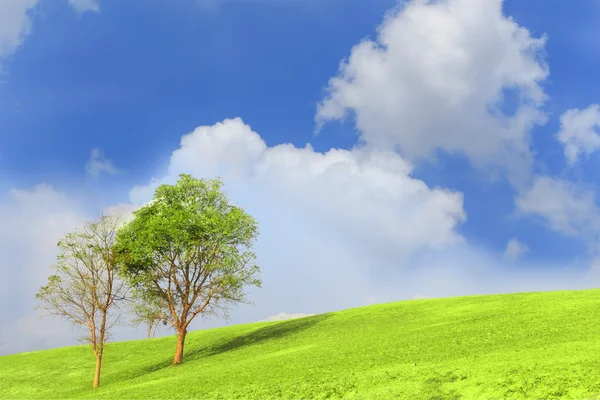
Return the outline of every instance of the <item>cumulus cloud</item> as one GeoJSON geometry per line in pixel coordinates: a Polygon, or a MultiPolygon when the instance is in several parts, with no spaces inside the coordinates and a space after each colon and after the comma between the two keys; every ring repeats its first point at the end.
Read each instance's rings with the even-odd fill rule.
{"type": "Polygon", "coordinates": [[[581,185],[563,179],[544,176],[537,176],[530,187],[519,194],[516,199],[517,210],[521,213],[539,215],[547,220],[551,229],[569,236],[579,236],[594,243],[596,235],[600,232],[600,214],[595,201],[594,191],[581,185]]]}
{"type": "MultiPolygon", "coordinates": [[[[341,63],[338,74],[329,81],[325,97],[319,105],[315,119],[318,127],[328,122],[352,116],[365,148],[398,150],[405,160],[412,162],[434,158],[439,151],[466,157],[473,166],[494,176],[503,171],[518,192],[516,207],[524,214],[534,214],[546,219],[552,229],[571,235],[581,235],[591,244],[599,231],[598,214],[591,189],[559,179],[535,176],[532,169],[534,158],[530,146],[530,136],[533,126],[546,122],[541,109],[546,98],[542,84],[550,72],[543,58],[545,38],[532,36],[528,30],[503,13],[501,0],[447,0],[443,1],[410,1],[388,14],[378,31],[376,38],[363,40],[352,49],[348,58],[341,63]]],[[[583,110],[569,110],[561,117],[561,130],[557,137],[565,146],[565,153],[570,163],[574,164],[582,153],[588,154],[600,147],[600,109],[597,104],[583,110]]]]}
{"type": "Polygon", "coordinates": [[[16,49],[21,45],[26,35],[30,34],[31,28],[31,24],[30,11],[38,4],[39,0],[4,0],[0,2],[0,61],[4,58],[13,54],[16,49]]]}
{"type": "Polygon", "coordinates": [[[181,139],[181,147],[172,154],[168,174],[147,186],[135,188],[131,194],[131,201],[138,204],[149,200],[158,183],[174,181],[180,173],[190,173],[200,177],[222,176],[232,191],[244,191],[245,195],[262,196],[274,207],[288,206],[323,224],[325,229],[334,231],[361,246],[375,250],[392,252],[397,255],[406,255],[423,248],[436,249],[463,239],[453,229],[466,218],[462,205],[462,194],[439,188],[430,188],[423,182],[410,176],[412,167],[396,153],[356,148],[352,150],[333,149],[325,153],[316,152],[308,145],[304,148],[297,148],[289,144],[267,147],[263,140],[237,117],[212,126],[203,126],[181,139]]]}
{"type": "Polygon", "coordinates": [[[397,148],[411,161],[434,157],[437,150],[466,156],[475,166],[507,171],[512,182],[521,184],[528,179],[532,160],[529,144],[529,131],[532,126],[544,122],[546,118],[538,109],[546,97],[540,83],[548,76],[548,69],[541,57],[546,39],[532,37],[529,31],[502,13],[502,0],[450,0],[436,2],[412,1],[390,14],[380,26],[376,40],[364,40],[353,48],[348,59],[341,63],[339,74],[330,80],[325,99],[319,104],[316,119],[318,128],[328,121],[343,119],[352,112],[361,138],[367,145],[387,149],[397,148]],[[503,112],[506,94],[514,94],[516,105],[515,112],[503,112]]]}
{"type": "Polygon", "coordinates": [[[278,312],[280,307],[316,313],[365,304],[364,299],[377,295],[370,283],[370,274],[391,260],[396,263],[395,268],[402,268],[411,255],[425,250],[438,251],[464,240],[454,229],[465,219],[462,194],[440,188],[431,188],[411,175],[412,166],[395,153],[357,148],[350,150],[333,149],[325,153],[316,152],[309,146],[298,148],[288,144],[268,147],[262,138],[240,119],[236,117],[211,126],[201,126],[182,138],[180,148],[172,153],[166,175],[152,180],[149,184],[134,188],[130,194],[131,203],[142,204],[150,200],[156,187],[163,183],[174,183],[180,173],[189,173],[201,178],[221,177],[231,200],[244,208],[259,221],[260,236],[256,246],[256,251],[263,275],[263,288],[249,291],[258,308],[242,308],[243,317],[255,321],[278,312]]]}
{"type": "MultiPolygon", "coordinates": [[[[520,268],[513,269],[483,249],[479,249],[459,238],[454,229],[464,218],[461,196],[443,189],[433,189],[410,176],[411,165],[396,154],[374,149],[333,150],[325,153],[317,153],[309,146],[300,149],[288,144],[270,147],[240,119],[233,119],[211,126],[202,126],[182,138],[180,148],[173,152],[166,175],[154,179],[147,185],[134,188],[130,194],[131,201],[138,204],[148,201],[158,184],[175,182],[179,173],[190,173],[199,177],[221,176],[231,199],[257,218],[261,235],[255,247],[263,279],[263,288],[250,288],[248,293],[256,307],[242,306],[231,311],[232,323],[262,320],[264,315],[276,314],[283,308],[316,314],[329,311],[406,299],[523,291],[591,288],[600,282],[599,276],[584,265],[563,266],[519,264],[520,268]],[[435,207],[429,205],[433,198],[437,198],[435,207]]],[[[194,329],[205,327],[204,322],[195,322],[194,329]]]]}
{"type": "Polygon", "coordinates": [[[529,247],[515,238],[511,238],[507,243],[506,250],[505,248],[504,255],[505,259],[513,262],[520,258],[529,251],[529,247]]]}
{"type": "Polygon", "coordinates": [[[68,2],[73,9],[79,14],[82,14],[86,12],[100,12],[99,4],[97,0],[68,0],[68,2]]]}
{"type": "MultiPolygon", "coordinates": [[[[155,178],[147,185],[134,188],[129,195],[133,203],[148,202],[159,183],[174,183],[179,173],[190,173],[199,177],[222,176],[231,198],[257,218],[261,234],[256,250],[263,275],[263,289],[252,288],[249,292],[257,307],[241,307],[232,311],[233,321],[251,322],[261,319],[266,310],[275,313],[282,308],[302,310],[308,314],[405,299],[522,291],[591,288],[600,281],[587,265],[562,266],[522,264],[515,270],[483,249],[477,249],[456,235],[455,228],[465,217],[456,193],[432,188],[410,176],[411,165],[397,154],[359,148],[318,153],[308,146],[302,149],[287,145],[268,147],[256,133],[239,118],[200,128],[182,138],[180,148],[173,152],[166,176],[155,178]],[[428,207],[429,199],[440,195],[439,207],[428,207]],[[429,222],[444,229],[444,234],[428,229],[429,222]]],[[[544,196],[545,182],[538,181],[532,192],[521,201],[524,210],[533,211],[532,204],[545,204],[535,196],[544,196]]],[[[572,197],[560,200],[566,213],[577,215],[569,206],[581,200],[576,187],[560,182],[571,190],[572,197]]],[[[522,253],[525,244],[513,242],[509,253],[522,253]]],[[[516,257],[510,264],[520,263],[516,257]]]]}
{"type": "MultiPolygon", "coordinates": [[[[256,249],[263,274],[263,289],[252,289],[249,296],[258,306],[237,309],[235,322],[251,322],[279,312],[280,307],[314,313],[364,305],[364,300],[377,294],[370,284],[370,267],[386,259],[407,260],[413,253],[426,249],[437,251],[463,240],[454,228],[465,219],[462,194],[439,188],[432,188],[410,175],[412,166],[395,153],[376,150],[334,150],[324,153],[315,152],[310,146],[298,149],[290,144],[268,147],[259,135],[239,118],[224,121],[213,126],[202,126],[182,138],[180,148],[173,152],[167,174],[131,191],[131,204],[120,204],[103,209],[105,214],[131,217],[131,212],[151,199],[155,188],[162,183],[174,183],[180,173],[191,173],[198,177],[212,178],[220,174],[233,202],[239,204],[259,220],[261,233],[256,249]]],[[[31,311],[35,305],[32,297],[46,279],[57,254],[56,243],[63,235],[82,225],[87,218],[75,201],[46,185],[28,191],[13,191],[8,202],[1,203],[3,226],[17,227],[2,230],[2,273],[11,284],[1,291],[14,302],[15,287],[24,298],[19,307],[4,310],[0,332],[23,337],[22,346],[9,352],[64,344],[73,335],[54,335],[52,327],[27,330],[37,323],[31,311]]],[[[222,321],[198,321],[194,324],[194,328],[222,325],[222,321]]],[[[70,324],[64,320],[58,329],[70,330],[70,324]]],[[[114,337],[123,338],[127,333],[121,330],[114,337]]]]}
{"type": "MultiPolygon", "coordinates": [[[[585,240],[590,247],[600,250],[600,212],[597,207],[594,189],[580,182],[576,183],[560,178],[545,176],[537,176],[532,179],[530,186],[521,188],[516,199],[517,210],[522,213],[536,215],[545,219],[553,230],[571,236],[578,236],[585,240]]],[[[583,109],[571,109],[565,112],[560,118],[560,129],[556,137],[559,142],[563,144],[565,156],[569,165],[573,166],[579,162],[581,155],[588,155],[600,148],[600,106],[595,104],[583,109]]]]}
{"type": "Polygon", "coordinates": [[[596,103],[584,109],[571,109],[565,112],[560,118],[561,128],[556,138],[563,144],[566,158],[569,164],[573,165],[577,163],[581,154],[589,155],[600,148],[600,106],[596,103]]]}
{"type": "Polygon", "coordinates": [[[95,178],[99,176],[103,173],[110,174],[115,174],[119,172],[110,159],[105,158],[101,150],[96,148],[93,148],[91,153],[90,158],[86,164],[86,171],[91,177],[95,178]]]}

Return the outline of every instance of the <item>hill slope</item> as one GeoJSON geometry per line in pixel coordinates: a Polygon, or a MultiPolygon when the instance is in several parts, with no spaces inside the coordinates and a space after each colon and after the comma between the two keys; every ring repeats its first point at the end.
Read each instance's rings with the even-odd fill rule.
{"type": "Polygon", "coordinates": [[[258,323],[191,332],[187,339],[184,365],[169,367],[175,347],[175,337],[107,344],[104,361],[101,387],[96,391],[90,389],[94,370],[94,359],[88,346],[78,346],[0,357],[0,398],[120,398],[205,398],[214,399],[255,398],[362,398],[371,399],[400,398],[423,399],[542,398],[585,398],[600,393],[600,290],[594,290],[463,297],[406,301],[377,305],[279,322],[258,323]]]}

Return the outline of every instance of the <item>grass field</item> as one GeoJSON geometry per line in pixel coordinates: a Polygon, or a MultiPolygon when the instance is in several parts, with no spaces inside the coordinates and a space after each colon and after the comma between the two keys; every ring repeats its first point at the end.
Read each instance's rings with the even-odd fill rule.
{"type": "Polygon", "coordinates": [[[586,290],[415,300],[370,306],[287,321],[249,324],[188,333],[184,365],[169,367],[175,348],[175,336],[108,344],[104,359],[101,387],[95,391],[91,389],[95,359],[87,346],[78,346],[0,357],[0,399],[106,398],[117,399],[149,398],[160,399],[184,398],[235,399],[301,398],[412,399],[596,398],[600,391],[600,290],[586,290]]]}

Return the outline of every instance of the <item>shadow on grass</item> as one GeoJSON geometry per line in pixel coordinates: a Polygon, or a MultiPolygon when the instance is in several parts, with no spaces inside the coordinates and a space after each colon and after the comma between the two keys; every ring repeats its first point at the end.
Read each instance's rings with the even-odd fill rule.
{"type": "MultiPolygon", "coordinates": [[[[169,357],[169,358],[159,362],[149,365],[147,365],[134,371],[125,378],[129,379],[135,379],[154,372],[170,367],[172,365],[173,357],[169,357]]],[[[123,378],[118,380],[124,380],[123,378]]]]}
{"type": "MultiPolygon", "coordinates": [[[[203,357],[208,357],[259,343],[277,339],[296,334],[309,328],[323,321],[331,316],[331,313],[312,316],[284,321],[258,329],[241,336],[237,336],[233,338],[217,344],[194,349],[184,354],[184,364],[189,361],[197,360],[203,357]]],[[[160,362],[145,366],[132,372],[127,378],[133,379],[170,367],[172,362],[172,356],[170,358],[160,362]]]]}
{"type": "Polygon", "coordinates": [[[197,359],[203,356],[211,356],[272,340],[276,340],[288,336],[296,334],[309,328],[323,321],[332,315],[328,313],[312,316],[284,321],[258,329],[241,336],[237,336],[231,339],[209,347],[198,348],[191,351],[185,355],[187,361],[197,359]]]}

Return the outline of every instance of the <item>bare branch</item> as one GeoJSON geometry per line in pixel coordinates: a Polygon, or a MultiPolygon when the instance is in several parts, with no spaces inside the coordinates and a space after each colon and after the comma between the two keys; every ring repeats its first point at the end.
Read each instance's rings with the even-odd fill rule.
{"type": "MultiPolygon", "coordinates": [[[[86,223],[82,231],[76,231],[65,236],[58,244],[60,252],[57,265],[52,266],[56,273],[50,276],[47,285],[41,288],[36,296],[40,301],[38,308],[44,309],[50,313],[70,320],[74,325],[87,328],[88,334],[84,337],[100,361],[106,341],[111,337],[110,330],[119,319],[119,315],[113,316],[113,310],[119,310],[118,305],[124,298],[128,289],[116,274],[117,267],[113,253],[118,224],[115,218],[103,216],[98,221],[86,223]]],[[[94,379],[94,388],[99,384],[99,374],[94,379]]]]}

